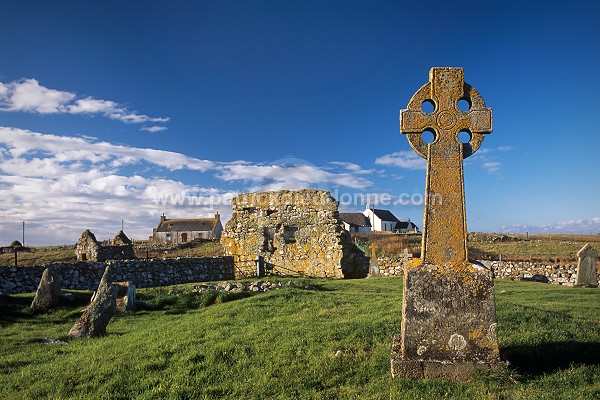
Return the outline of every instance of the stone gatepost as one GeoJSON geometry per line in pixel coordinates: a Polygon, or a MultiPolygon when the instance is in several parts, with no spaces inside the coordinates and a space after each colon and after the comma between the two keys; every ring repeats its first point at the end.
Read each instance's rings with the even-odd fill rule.
{"type": "Polygon", "coordinates": [[[578,259],[577,272],[575,285],[588,286],[598,286],[598,280],[597,267],[598,255],[595,249],[588,243],[577,253],[578,259]]]}
{"type": "Polygon", "coordinates": [[[492,132],[492,110],[486,107],[481,95],[464,81],[463,68],[431,68],[428,82],[414,94],[406,110],[402,110],[400,116],[400,132],[406,135],[411,146],[416,153],[427,160],[427,167],[421,259],[410,263],[405,267],[401,333],[394,338],[391,356],[391,372],[394,377],[402,376],[414,379],[449,379],[467,382],[476,370],[498,370],[504,367],[499,357],[493,278],[492,272],[482,266],[468,262],[463,167],[462,160],[476,152],[484,140],[484,134],[492,132]],[[432,143],[425,143],[422,135],[426,130],[434,135],[432,143]],[[422,109],[423,103],[431,103],[435,108],[429,114],[422,109]],[[462,144],[458,136],[463,131],[470,139],[462,144]],[[468,106],[467,111],[458,107],[462,99],[468,106]]]}

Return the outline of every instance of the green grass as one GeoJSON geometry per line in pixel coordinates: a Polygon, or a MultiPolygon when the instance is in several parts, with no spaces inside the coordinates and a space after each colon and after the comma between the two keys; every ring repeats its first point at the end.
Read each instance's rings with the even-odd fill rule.
{"type": "Polygon", "coordinates": [[[391,341],[401,322],[401,278],[383,278],[364,280],[303,280],[319,289],[315,291],[291,287],[243,298],[224,298],[220,301],[188,292],[190,284],[177,288],[178,296],[167,288],[140,290],[138,295],[157,309],[120,314],[110,322],[107,336],[95,339],[67,341],[66,334],[76,319],[89,294],[81,293],[77,302],[61,306],[49,313],[36,315],[26,309],[33,295],[18,295],[0,299],[0,398],[56,398],[157,399],[228,398],[335,399],[358,398],[387,399],[437,399],[444,398],[477,399],[592,399],[600,397],[600,289],[572,288],[528,282],[496,281],[500,347],[512,363],[511,369],[501,374],[480,376],[471,384],[391,379],[389,369],[391,341]],[[44,345],[39,342],[46,337],[59,338],[69,342],[64,345],[44,345]]]}
{"type": "MultiPolygon", "coordinates": [[[[495,242],[487,241],[469,241],[469,254],[477,258],[489,258],[498,259],[500,255],[506,260],[526,260],[532,258],[537,259],[550,260],[565,259],[576,262],[577,257],[577,253],[586,243],[590,243],[596,249],[600,248],[600,235],[578,235],[555,234],[551,235],[508,235],[515,240],[495,242]]],[[[483,235],[490,237],[495,235],[483,235]]]]}
{"type": "MultiPolygon", "coordinates": [[[[43,247],[34,247],[30,249],[30,251],[18,253],[18,265],[23,266],[37,266],[55,262],[76,262],[75,251],[74,247],[56,246],[45,246],[43,247]]],[[[5,254],[0,254],[0,265],[14,265],[14,253],[7,253],[5,254]]]]}

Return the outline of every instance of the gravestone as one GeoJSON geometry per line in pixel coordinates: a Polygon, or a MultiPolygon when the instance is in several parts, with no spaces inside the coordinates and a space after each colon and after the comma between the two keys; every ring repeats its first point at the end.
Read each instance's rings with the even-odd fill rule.
{"type": "Polygon", "coordinates": [[[34,298],[31,304],[30,308],[40,311],[46,311],[58,305],[62,294],[60,283],[60,276],[55,272],[48,268],[46,268],[43,272],[34,298]]]}
{"type": "Polygon", "coordinates": [[[369,272],[367,277],[376,277],[380,276],[380,271],[378,266],[378,262],[376,253],[377,247],[373,242],[369,247],[371,251],[371,255],[369,263],[369,272]]]}
{"type": "Polygon", "coordinates": [[[577,254],[578,258],[578,262],[576,280],[575,285],[590,286],[598,286],[597,263],[598,259],[598,255],[595,249],[588,244],[586,244],[577,254]]]}
{"type": "Polygon", "coordinates": [[[476,90],[464,82],[463,68],[431,68],[429,81],[414,94],[406,110],[402,110],[400,116],[400,131],[407,136],[410,145],[417,154],[427,160],[427,170],[421,259],[409,263],[405,266],[401,333],[395,336],[391,356],[392,377],[402,376],[413,379],[448,379],[468,382],[475,371],[501,370],[505,365],[500,361],[496,329],[497,329],[492,271],[480,265],[468,262],[463,169],[463,159],[473,154],[480,146],[486,133],[492,132],[492,110],[486,107],[482,98],[476,90]],[[425,131],[431,132],[435,139],[430,143],[425,143],[422,136],[425,131]],[[422,109],[423,103],[431,103],[435,108],[429,114],[422,109]],[[459,141],[459,132],[464,132],[470,139],[465,143],[459,141]],[[465,111],[458,104],[462,99],[467,106],[465,111]]]}
{"type": "Polygon", "coordinates": [[[98,288],[93,296],[91,301],[87,308],[83,311],[80,317],[75,323],[67,335],[71,338],[85,338],[101,336],[105,334],[107,326],[109,322],[116,312],[116,289],[112,281],[112,275],[110,271],[111,266],[107,266],[99,284],[98,288]]]}
{"type": "Polygon", "coordinates": [[[130,311],[135,309],[136,297],[136,287],[133,282],[115,282],[114,284],[116,291],[116,311],[121,312],[130,311]]]}

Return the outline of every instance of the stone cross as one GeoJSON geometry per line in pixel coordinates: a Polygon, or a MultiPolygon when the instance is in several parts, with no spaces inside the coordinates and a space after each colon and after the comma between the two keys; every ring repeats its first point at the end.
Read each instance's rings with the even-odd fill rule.
{"type": "Polygon", "coordinates": [[[417,154],[427,160],[427,169],[421,262],[428,264],[443,265],[461,264],[467,261],[466,221],[463,168],[462,160],[477,151],[484,139],[484,134],[492,132],[492,110],[486,107],[482,98],[476,90],[464,82],[464,72],[462,68],[431,68],[428,83],[423,86],[414,94],[405,110],[400,111],[400,131],[407,136],[410,145],[417,154]],[[424,141],[422,135],[425,131],[432,133],[435,139],[429,144],[424,141]],[[470,140],[466,143],[461,143],[458,136],[462,131],[467,133],[470,140]],[[434,107],[433,111],[427,114],[422,108],[424,103],[431,103],[434,107]],[[463,111],[458,107],[461,100],[468,104],[468,110],[463,111]]]}
{"type": "Polygon", "coordinates": [[[371,257],[371,259],[375,259],[375,261],[377,257],[376,255],[376,251],[377,247],[375,243],[373,243],[369,246],[371,257]]]}
{"type": "Polygon", "coordinates": [[[417,379],[448,379],[468,382],[476,371],[498,371],[506,366],[499,358],[493,279],[493,273],[480,265],[468,263],[463,168],[462,160],[477,151],[486,133],[492,130],[492,114],[476,91],[464,82],[463,68],[431,68],[429,81],[414,94],[406,109],[400,113],[401,130],[416,153],[427,160],[427,172],[421,260],[407,263],[404,270],[401,332],[394,337],[391,355],[391,375],[417,379]],[[434,134],[434,140],[428,144],[421,137],[426,130],[434,134]],[[468,132],[469,142],[463,143],[458,139],[461,132],[468,132]],[[423,111],[422,106],[429,101],[435,108],[429,113],[423,111]],[[468,104],[468,109],[462,111],[459,104],[462,99],[468,104]]]}

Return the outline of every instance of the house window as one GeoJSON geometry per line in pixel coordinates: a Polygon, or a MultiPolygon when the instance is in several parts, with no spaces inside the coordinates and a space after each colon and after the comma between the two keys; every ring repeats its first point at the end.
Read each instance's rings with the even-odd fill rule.
{"type": "Polygon", "coordinates": [[[181,241],[184,243],[188,241],[188,234],[186,233],[182,233],[181,236],[181,241]]]}
{"type": "Polygon", "coordinates": [[[296,243],[296,232],[298,231],[298,227],[292,226],[285,226],[283,234],[285,243],[288,244],[296,243]]]}
{"type": "Polygon", "coordinates": [[[171,241],[171,234],[169,233],[166,234],[166,239],[167,241],[171,241]]]}

